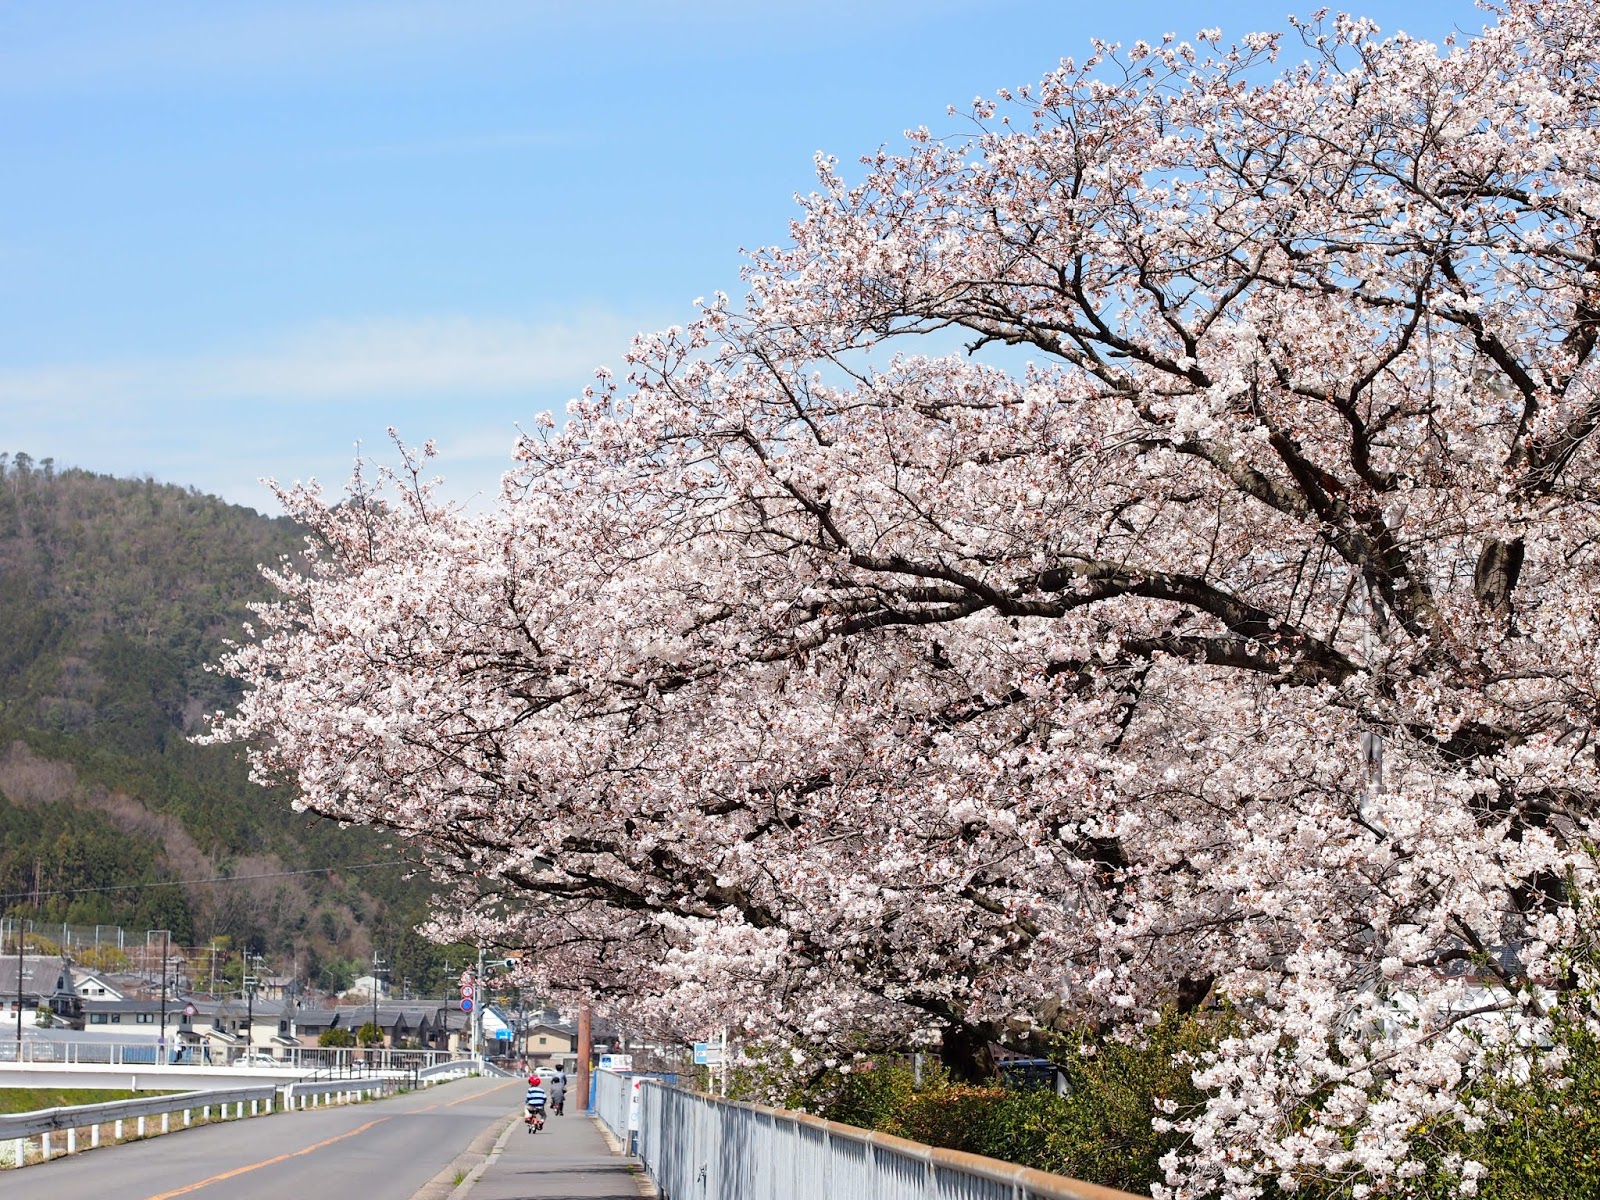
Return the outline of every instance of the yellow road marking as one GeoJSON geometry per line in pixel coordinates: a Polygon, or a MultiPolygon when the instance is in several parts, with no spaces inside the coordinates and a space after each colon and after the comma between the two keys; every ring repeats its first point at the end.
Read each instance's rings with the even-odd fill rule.
{"type": "Polygon", "coordinates": [[[513,1086],[515,1081],[508,1081],[486,1091],[470,1096],[465,1096],[449,1102],[443,1105],[443,1107],[451,1107],[471,1099],[480,1099],[494,1093],[507,1087],[513,1086]]]}
{"type": "Polygon", "coordinates": [[[430,1105],[424,1108],[413,1110],[419,1113],[426,1112],[431,1112],[443,1107],[451,1107],[470,1100],[479,1099],[489,1095],[496,1091],[512,1086],[515,1081],[510,1081],[496,1086],[485,1091],[470,1094],[449,1102],[430,1105]]]}
{"type": "Polygon", "coordinates": [[[193,1192],[217,1182],[227,1180],[296,1157],[301,1156],[363,1132],[391,1118],[386,1116],[367,1123],[357,1128],[294,1151],[225,1172],[183,1187],[151,1196],[146,1200],[166,1200],[193,1192]]]}

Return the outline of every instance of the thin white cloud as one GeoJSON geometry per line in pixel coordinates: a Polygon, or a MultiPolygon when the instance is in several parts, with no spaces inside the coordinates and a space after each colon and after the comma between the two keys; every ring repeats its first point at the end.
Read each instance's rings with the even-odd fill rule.
{"type": "Polygon", "coordinates": [[[322,324],[281,338],[268,345],[234,354],[96,363],[48,364],[0,369],[0,404],[10,412],[59,413],[62,408],[103,411],[105,407],[192,401],[251,401],[283,404],[414,397],[469,398],[518,395],[564,386],[577,393],[601,364],[618,364],[638,325],[610,314],[587,314],[560,321],[440,317],[322,324]]]}
{"type": "Polygon", "coordinates": [[[81,0],[70,5],[0,6],[0,93],[43,93],[181,84],[198,80],[282,79],[284,73],[347,73],[431,60],[454,49],[513,43],[539,49],[612,38],[700,46],[715,40],[726,50],[742,52],[749,31],[781,30],[787,35],[827,40],[834,21],[847,18],[862,30],[893,29],[906,18],[943,10],[979,9],[976,0],[881,0],[864,8],[854,0],[770,0],[755,6],[740,0],[701,0],[693,5],[652,0],[611,0],[595,6],[552,0],[283,0],[230,3],[206,0],[129,4],[121,0],[81,0]]]}

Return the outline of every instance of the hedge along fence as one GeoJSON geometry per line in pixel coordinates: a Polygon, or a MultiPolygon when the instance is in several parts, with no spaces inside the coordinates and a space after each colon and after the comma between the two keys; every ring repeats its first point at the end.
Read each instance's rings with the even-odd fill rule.
{"type": "Polygon", "coordinates": [[[68,1106],[0,1116],[0,1167],[18,1167],[102,1145],[104,1127],[112,1126],[110,1144],[172,1131],[174,1114],[181,1114],[181,1129],[200,1123],[270,1114],[274,1112],[360,1102],[399,1090],[399,1080],[375,1080],[357,1085],[346,1079],[289,1084],[281,1089],[271,1084],[229,1090],[174,1093],[92,1105],[68,1106]],[[86,1146],[79,1137],[82,1130],[87,1132],[86,1146]]]}

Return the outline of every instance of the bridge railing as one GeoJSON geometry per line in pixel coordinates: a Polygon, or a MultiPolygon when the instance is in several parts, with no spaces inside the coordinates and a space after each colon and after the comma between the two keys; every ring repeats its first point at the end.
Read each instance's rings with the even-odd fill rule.
{"type": "Polygon", "coordinates": [[[208,1121],[215,1110],[219,1119],[236,1118],[250,1116],[273,1112],[277,1105],[277,1088],[272,1084],[244,1088],[166,1094],[88,1105],[68,1106],[0,1116],[0,1147],[5,1147],[8,1165],[26,1166],[30,1139],[40,1138],[40,1160],[48,1160],[59,1150],[69,1154],[77,1152],[77,1131],[87,1129],[91,1148],[100,1144],[102,1126],[113,1125],[113,1139],[121,1140],[126,1122],[134,1122],[136,1136],[145,1136],[147,1118],[161,1117],[160,1132],[168,1132],[172,1114],[182,1114],[183,1124],[188,1125],[197,1110],[208,1121]],[[58,1133],[63,1137],[59,1144],[53,1140],[58,1133]]]}
{"type": "Polygon", "coordinates": [[[66,1035],[55,1038],[29,1030],[20,1043],[0,1035],[0,1063],[130,1066],[174,1065],[228,1068],[240,1066],[269,1066],[283,1069],[351,1076],[383,1071],[411,1073],[443,1063],[464,1061],[452,1052],[382,1048],[357,1050],[311,1047],[262,1048],[247,1056],[242,1048],[226,1050],[186,1041],[168,1040],[164,1046],[154,1037],[122,1041],[66,1035]]]}
{"type": "Polygon", "coordinates": [[[625,1145],[629,1143],[629,1111],[632,1089],[628,1077],[609,1070],[602,1069],[595,1071],[594,1114],[625,1145]]]}
{"type": "MultiPolygon", "coordinates": [[[[648,1079],[641,1081],[637,1139],[637,1155],[666,1200],[1104,1200],[1138,1200],[1128,1193],[980,1156],[935,1147],[802,1114],[698,1095],[648,1079]]],[[[629,1138],[627,1106],[602,1108],[606,1083],[597,1090],[597,1114],[625,1145],[629,1138]]],[[[626,1078],[601,1072],[602,1082],[609,1074],[625,1099],[632,1085],[626,1078]]]]}

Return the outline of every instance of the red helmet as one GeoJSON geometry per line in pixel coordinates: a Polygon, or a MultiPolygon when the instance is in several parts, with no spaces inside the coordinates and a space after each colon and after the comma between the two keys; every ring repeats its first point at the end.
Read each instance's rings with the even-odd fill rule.
{"type": "Polygon", "coordinates": [[[538,1086],[540,1083],[540,1078],[536,1075],[534,1075],[529,1077],[528,1083],[532,1086],[538,1086]]]}

